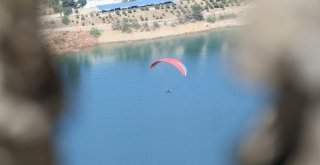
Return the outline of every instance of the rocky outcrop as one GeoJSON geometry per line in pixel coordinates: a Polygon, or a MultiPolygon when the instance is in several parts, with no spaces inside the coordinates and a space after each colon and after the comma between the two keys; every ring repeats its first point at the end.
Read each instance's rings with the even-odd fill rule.
{"type": "Polygon", "coordinates": [[[98,40],[90,34],[90,31],[67,31],[63,32],[56,32],[45,35],[45,44],[52,54],[56,55],[60,55],[68,53],[80,51],[89,48],[93,47],[97,45],[98,45],[98,40]]]}

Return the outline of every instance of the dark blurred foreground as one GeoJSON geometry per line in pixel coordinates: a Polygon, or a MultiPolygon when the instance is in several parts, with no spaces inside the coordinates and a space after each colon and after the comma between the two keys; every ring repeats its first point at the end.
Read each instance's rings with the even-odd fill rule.
{"type": "Polygon", "coordinates": [[[246,81],[257,80],[272,87],[276,92],[276,100],[268,106],[265,114],[261,116],[259,123],[253,131],[247,138],[240,149],[241,164],[250,165],[315,165],[320,164],[320,103],[320,58],[319,54],[320,42],[320,1],[316,0],[268,0],[266,1],[258,1],[254,9],[248,15],[248,26],[244,30],[239,48],[234,60],[239,68],[247,77],[246,81]]]}
{"type": "Polygon", "coordinates": [[[59,86],[47,52],[43,47],[40,39],[38,39],[37,14],[37,2],[34,0],[0,0],[0,18],[1,22],[0,27],[0,165],[49,165],[54,163],[53,158],[51,135],[51,131],[52,123],[60,108],[61,95],[59,86]]]}

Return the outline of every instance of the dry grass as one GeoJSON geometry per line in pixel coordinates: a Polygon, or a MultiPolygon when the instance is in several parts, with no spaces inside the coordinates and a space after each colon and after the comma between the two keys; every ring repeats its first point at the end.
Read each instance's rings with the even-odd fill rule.
{"type": "Polygon", "coordinates": [[[230,6],[223,8],[211,8],[206,4],[210,2],[210,0],[188,0],[184,1],[176,1],[176,5],[171,4],[167,5],[162,5],[151,7],[136,9],[130,9],[116,12],[112,12],[100,13],[98,9],[93,8],[89,9],[79,9],[79,13],[75,14],[75,13],[69,16],[70,21],[70,25],[65,25],[61,23],[61,17],[59,16],[52,17],[48,16],[42,19],[41,23],[43,29],[59,28],[64,27],[73,27],[90,26],[107,24],[118,23],[126,19],[130,21],[135,20],[139,22],[144,21],[151,21],[165,19],[177,19],[181,16],[186,15],[191,13],[191,6],[197,4],[203,7],[203,15],[208,15],[209,13],[216,12],[231,8],[236,5],[234,3],[230,3],[224,6],[230,6]]]}

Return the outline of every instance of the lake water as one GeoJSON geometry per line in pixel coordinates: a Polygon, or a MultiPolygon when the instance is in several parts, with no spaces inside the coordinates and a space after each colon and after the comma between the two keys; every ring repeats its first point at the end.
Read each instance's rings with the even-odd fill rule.
{"type": "Polygon", "coordinates": [[[129,44],[112,44],[99,46],[95,48],[60,58],[57,61],[66,93],[67,101],[64,112],[57,127],[56,140],[58,157],[61,165],[228,165],[237,164],[234,160],[237,144],[246,125],[251,118],[257,114],[258,110],[263,103],[263,96],[259,91],[253,92],[241,87],[230,75],[226,70],[225,58],[228,54],[228,44],[232,39],[233,30],[221,30],[215,32],[211,32],[147,41],[136,42],[129,44]],[[171,57],[179,59],[188,67],[188,77],[183,77],[174,67],[163,63],[151,70],[149,66],[151,62],[162,57],[171,57]],[[166,93],[167,88],[172,90],[171,94],[166,93]]]}

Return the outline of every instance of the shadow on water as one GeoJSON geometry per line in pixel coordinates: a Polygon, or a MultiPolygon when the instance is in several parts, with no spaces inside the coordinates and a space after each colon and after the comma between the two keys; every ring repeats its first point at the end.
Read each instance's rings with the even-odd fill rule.
{"type": "MultiPolygon", "coordinates": [[[[80,53],[75,53],[67,55],[68,56],[61,57],[63,62],[67,61],[70,57],[72,61],[76,61],[80,65],[84,64],[91,63],[106,61],[123,60],[123,61],[130,60],[140,60],[149,61],[158,58],[171,56],[169,57],[183,58],[182,55],[194,56],[198,56],[204,48],[209,49],[220,49],[221,45],[229,40],[234,32],[230,30],[220,30],[220,31],[200,33],[196,34],[188,34],[190,35],[172,37],[150,40],[142,41],[138,41],[131,43],[116,43],[101,45],[84,51],[80,53]],[[186,54],[183,52],[188,52],[186,54]]],[[[61,64],[64,65],[73,65],[73,63],[68,64],[61,64]]]]}

